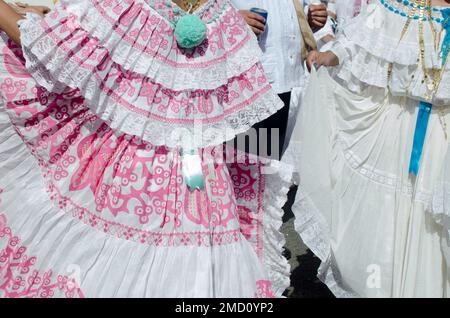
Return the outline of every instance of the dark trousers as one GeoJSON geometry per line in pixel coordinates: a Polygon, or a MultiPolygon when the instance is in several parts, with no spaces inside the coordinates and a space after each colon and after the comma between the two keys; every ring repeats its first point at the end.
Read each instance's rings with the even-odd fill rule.
{"type": "Polygon", "coordinates": [[[253,132],[247,132],[236,137],[233,142],[234,143],[234,147],[241,151],[277,160],[281,159],[283,152],[283,148],[286,136],[289,113],[289,108],[291,96],[290,92],[278,95],[285,105],[279,111],[268,118],[258,123],[253,126],[253,132]],[[258,138],[249,138],[249,134],[258,138]]]}
{"type": "Polygon", "coordinates": [[[268,118],[260,122],[252,127],[256,129],[258,137],[258,154],[264,156],[266,151],[262,152],[259,146],[260,138],[265,138],[265,134],[260,131],[260,128],[267,128],[267,152],[270,158],[281,159],[283,152],[283,148],[285,141],[287,129],[289,113],[289,108],[291,97],[291,91],[286,93],[280,94],[278,95],[285,105],[279,111],[268,118]],[[272,149],[272,135],[275,139],[276,132],[272,129],[278,129],[278,136],[277,149],[273,149],[278,152],[277,154],[273,153],[272,149]]]}

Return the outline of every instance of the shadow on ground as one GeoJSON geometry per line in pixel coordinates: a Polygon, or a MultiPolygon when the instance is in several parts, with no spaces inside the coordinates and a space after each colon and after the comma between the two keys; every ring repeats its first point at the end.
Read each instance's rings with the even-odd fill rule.
{"type": "Polygon", "coordinates": [[[294,216],[291,208],[292,208],[297,190],[294,186],[288,194],[288,200],[283,209],[285,213],[283,219],[283,225],[281,230],[285,236],[286,240],[284,255],[288,260],[291,266],[291,285],[283,295],[290,298],[332,298],[334,297],[325,284],[322,283],[317,277],[317,270],[320,264],[320,260],[306,247],[295,230],[294,225],[294,216]]]}

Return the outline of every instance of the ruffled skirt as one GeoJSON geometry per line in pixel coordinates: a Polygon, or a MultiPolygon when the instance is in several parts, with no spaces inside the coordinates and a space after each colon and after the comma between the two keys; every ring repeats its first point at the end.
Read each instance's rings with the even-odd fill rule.
{"type": "Polygon", "coordinates": [[[286,156],[294,157],[300,177],[299,191],[293,209],[296,216],[296,228],[304,241],[322,261],[318,275],[338,297],[449,297],[449,263],[444,259],[450,248],[446,236],[446,229],[429,213],[431,204],[433,187],[439,177],[448,144],[441,121],[450,121],[447,108],[432,109],[418,177],[409,176],[409,164],[418,110],[418,102],[405,97],[394,97],[380,89],[368,88],[358,96],[336,83],[329,75],[326,69],[312,75],[309,88],[303,101],[294,135],[286,156]]]}
{"type": "Polygon", "coordinates": [[[281,224],[281,206],[289,187],[289,171],[272,162],[251,159],[245,156],[238,160],[227,160],[236,156],[235,152],[221,147],[200,150],[206,188],[191,192],[184,183],[179,149],[153,145],[134,136],[114,131],[87,107],[77,90],[66,89],[63,93],[51,93],[36,84],[26,71],[20,49],[1,40],[0,82],[1,88],[0,138],[0,296],[5,297],[267,297],[280,296],[288,285],[289,266],[281,254],[284,238],[278,230],[281,224]]]}

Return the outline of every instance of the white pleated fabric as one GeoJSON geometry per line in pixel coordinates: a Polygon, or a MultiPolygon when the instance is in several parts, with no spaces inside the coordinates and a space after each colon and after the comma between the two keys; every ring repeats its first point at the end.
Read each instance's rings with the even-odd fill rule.
{"type": "MultiPolygon", "coordinates": [[[[446,79],[450,70],[434,43],[430,23],[423,21],[424,39],[424,68],[443,68],[441,85],[435,95],[431,96],[423,70],[417,62],[420,52],[419,19],[406,19],[411,10],[409,3],[392,0],[372,1],[361,14],[342,28],[331,50],[339,57],[339,66],[312,74],[300,111],[286,159],[293,160],[299,173],[299,190],[293,209],[296,216],[296,228],[305,242],[322,261],[318,275],[338,297],[449,297],[449,264],[446,259],[449,252],[448,229],[439,217],[445,213],[432,211],[433,190],[439,182],[448,146],[449,96],[446,79]],[[418,176],[413,176],[408,173],[420,101],[433,103],[426,133],[418,176]]],[[[434,18],[446,16],[442,8],[432,8],[434,18]]],[[[435,29],[445,35],[444,24],[433,21],[435,29]]],[[[443,36],[438,44],[443,45],[443,36]]]]}
{"type": "MultiPolygon", "coordinates": [[[[296,217],[296,228],[304,241],[322,261],[318,275],[338,297],[447,297],[449,290],[448,264],[443,256],[449,249],[445,230],[428,212],[431,202],[433,186],[439,176],[448,144],[437,112],[432,111],[421,163],[421,170],[416,179],[408,174],[409,162],[419,102],[407,98],[395,97],[376,87],[368,88],[364,95],[358,95],[341,86],[330,77],[326,69],[322,69],[317,73],[312,74],[309,87],[305,96],[287,156],[294,157],[300,178],[299,190],[293,210],[296,217]]],[[[450,120],[447,113],[443,119],[450,120]]]]}

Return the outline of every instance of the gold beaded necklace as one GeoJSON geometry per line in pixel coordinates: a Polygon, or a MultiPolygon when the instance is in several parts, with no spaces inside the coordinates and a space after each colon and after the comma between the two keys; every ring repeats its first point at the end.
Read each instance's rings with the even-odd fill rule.
{"type": "Polygon", "coordinates": [[[202,3],[203,5],[204,1],[202,0],[171,0],[173,1],[184,10],[187,12],[192,12],[199,8],[202,3]]]}
{"type": "MultiPolygon", "coordinates": [[[[428,19],[430,23],[433,36],[434,40],[434,48],[437,54],[439,54],[440,35],[438,36],[432,19],[431,0],[420,0],[422,8],[419,11],[419,34],[420,56],[420,63],[422,66],[422,70],[424,75],[424,79],[422,81],[423,85],[426,81],[427,90],[427,94],[425,96],[426,100],[431,101],[439,90],[440,85],[444,71],[445,71],[447,59],[443,59],[446,61],[444,62],[440,69],[432,68],[428,70],[425,63],[425,49],[424,28],[423,19],[425,16],[425,6],[428,6],[428,19]]],[[[445,139],[447,139],[447,125],[442,108],[439,107],[438,110],[439,116],[439,120],[444,133],[445,139]]],[[[440,33],[441,35],[442,29],[440,33]]]]}
{"type": "MultiPolygon", "coordinates": [[[[400,42],[402,41],[408,30],[411,24],[411,22],[417,11],[418,11],[419,44],[420,48],[418,63],[421,65],[424,76],[421,84],[426,84],[428,92],[425,98],[428,100],[432,100],[439,88],[446,65],[442,65],[440,69],[433,68],[429,69],[426,68],[425,53],[424,24],[424,17],[428,19],[433,37],[435,53],[439,55],[439,47],[441,39],[442,28],[438,34],[432,18],[432,11],[431,0],[415,0],[414,6],[411,9],[404,27],[401,33],[400,42]]],[[[389,69],[393,69],[391,65],[389,69]]]]}
{"type": "MultiPolygon", "coordinates": [[[[399,43],[401,42],[406,34],[417,11],[418,11],[419,44],[420,48],[418,63],[421,65],[423,74],[422,84],[426,84],[427,92],[425,96],[424,96],[427,101],[432,101],[439,89],[446,66],[448,58],[444,57],[444,62],[439,69],[433,68],[427,70],[426,65],[425,55],[424,19],[427,13],[428,19],[433,37],[435,53],[439,56],[439,49],[443,28],[437,33],[432,16],[432,5],[431,0],[416,0],[410,11],[406,22],[401,34],[399,43]]],[[[447,127],[442,108],[438,107],[439,116],[439,120],[444,131],[445,139],[447,139],[447,127]]],[[[388,77],[391,77],[393,67],[393,63],[390,63],[388,70],[388,77]]]]}

